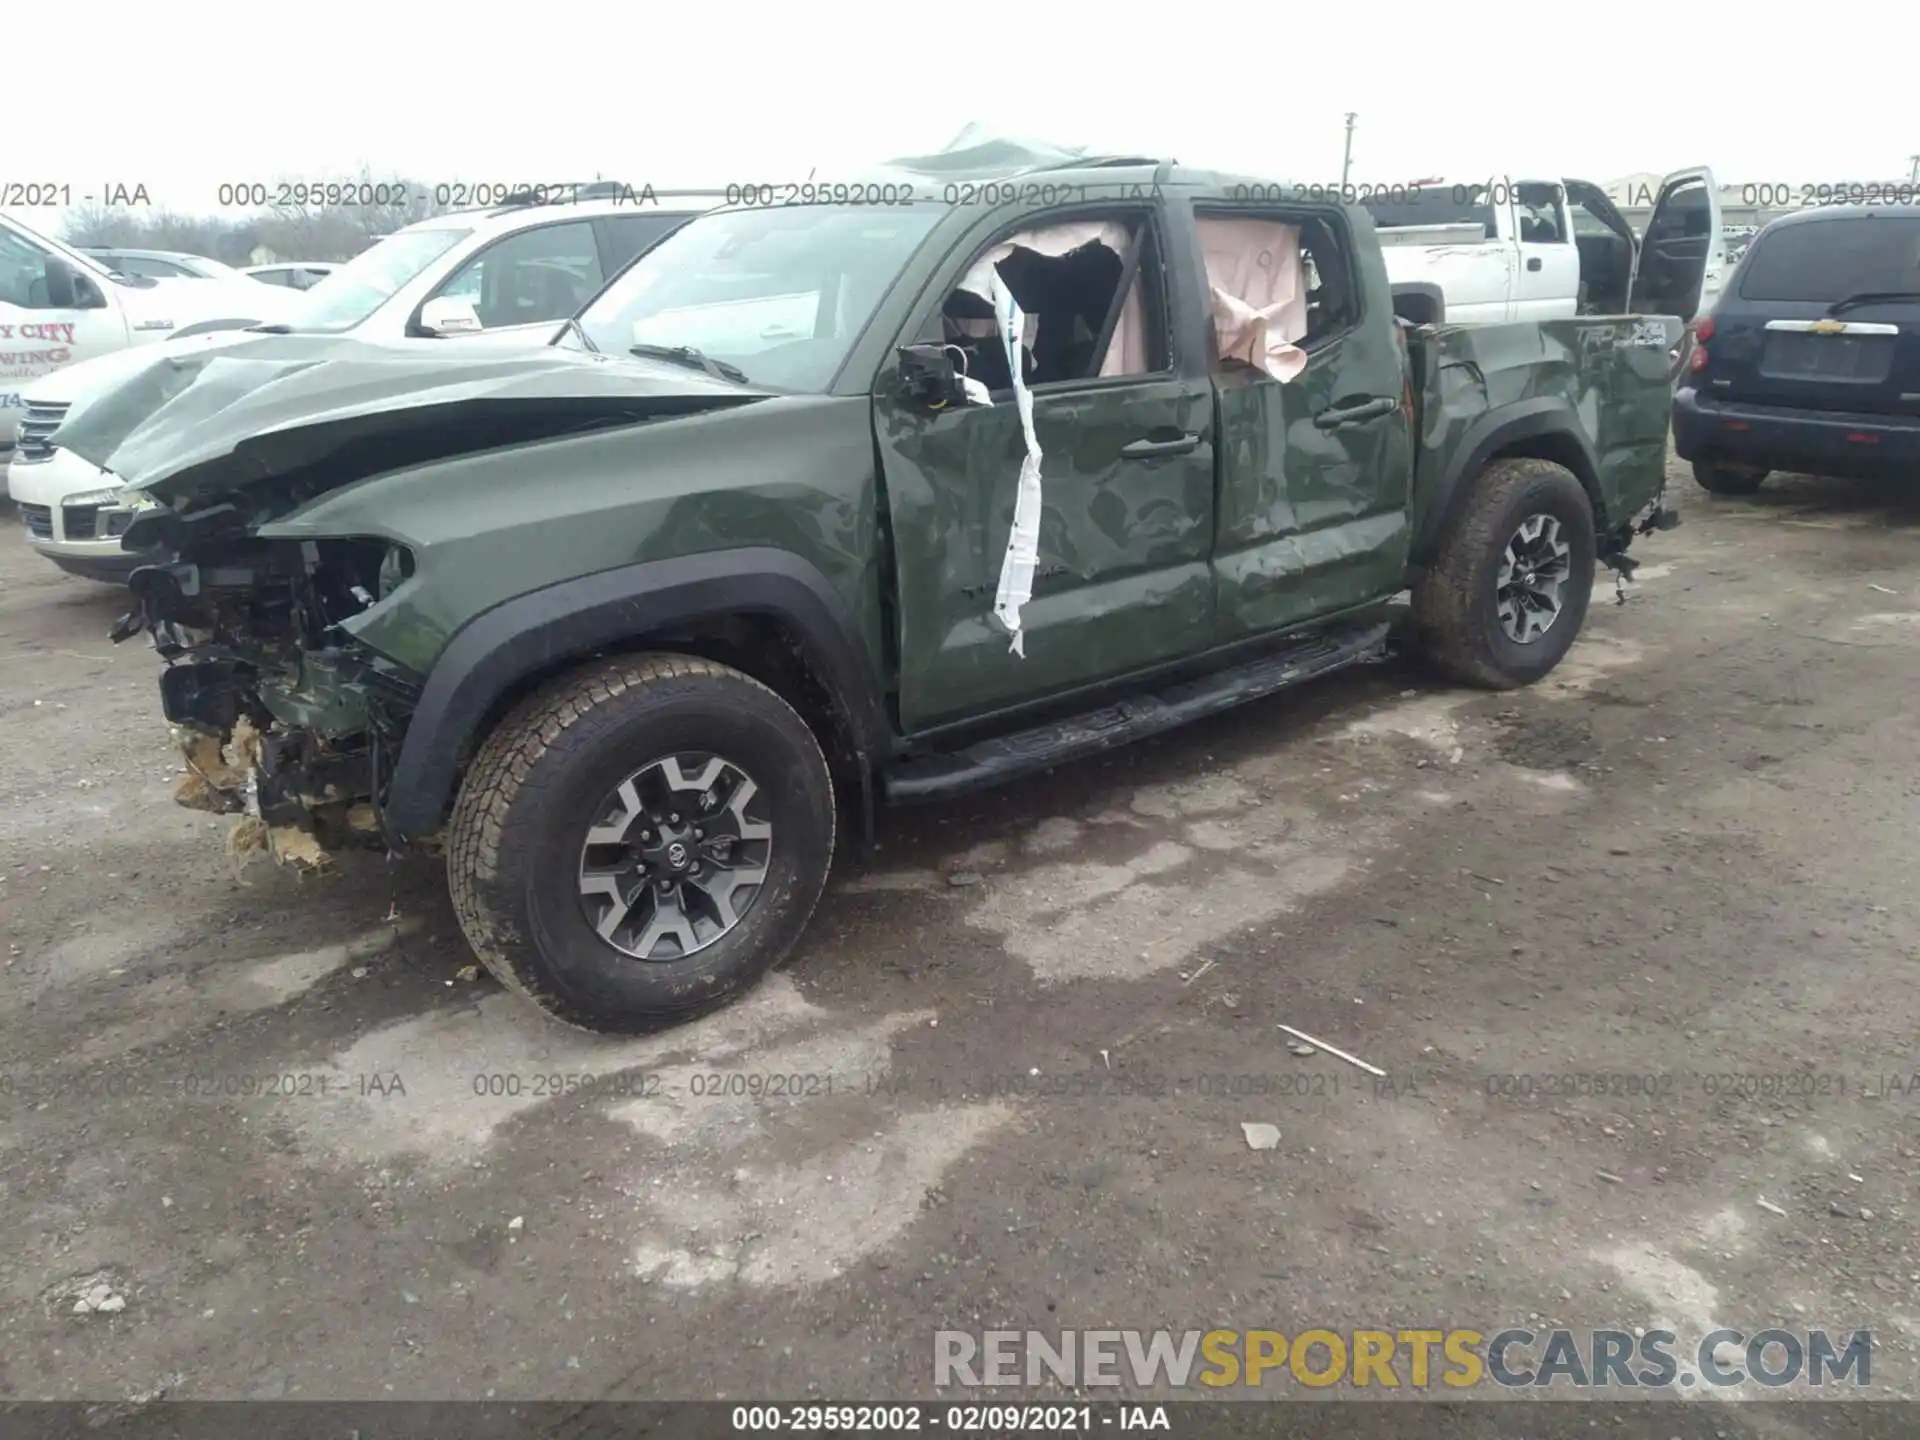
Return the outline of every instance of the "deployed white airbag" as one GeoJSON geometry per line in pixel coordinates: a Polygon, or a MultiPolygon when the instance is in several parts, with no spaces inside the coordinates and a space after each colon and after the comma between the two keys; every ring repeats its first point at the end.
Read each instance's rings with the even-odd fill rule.
{"type": "Polygon", "coordinates": [[[1030,600],[1037,561],[1042,502],[1040,471],[1042,454],[1033,426],[1031,394],[1023,373],[1021,342],[1026,316],[996,270],[990,272],[989,293],[1008,358],[1026,449],[1018,477],[1015,509],[996,596],[994,613],[1011,633],[1010,651],[1024,659],[1021,609],[1030,600]]]}
{"type": "Polygon", "coordinates": [[[1284,383],[1298,375],[1309,359],[1294,342],[1305,337],[1307,329],[1307,300],[1298,226],[1263,219],[1209,216],[1195,218],[1210,290],[1220,358],[1242,360],[1284,383]]]}

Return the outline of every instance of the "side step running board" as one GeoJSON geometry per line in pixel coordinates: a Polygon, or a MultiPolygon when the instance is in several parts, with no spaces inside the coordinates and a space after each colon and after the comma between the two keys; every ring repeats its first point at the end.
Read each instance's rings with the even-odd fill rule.
{"type": "Polygon", "coordinates": [[[1348,666],[1383,656],[1390,626],[1383,622],[1325,632],[1237,667],[1117,701],[1105,707],[976,744],[961,751],[924,756],[898,764],[882,777],[884,799],[891,805],[935,800],[985,787],[1156,734],[1348,666]]]}

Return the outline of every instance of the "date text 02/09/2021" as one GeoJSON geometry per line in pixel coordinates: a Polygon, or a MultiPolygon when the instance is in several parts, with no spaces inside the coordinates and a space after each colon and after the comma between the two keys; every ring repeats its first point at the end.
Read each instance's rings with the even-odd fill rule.
{"type": "Polygon", "coordinates": [[[1157,189],[1152,184],[1132,181],[1105,183],[1073,181],[970,181],[921,186],[909,181],[838,182],[761,180],[729,183],[722,193],[723,204],[754,208],[819,207],[884,207],[939,203],[951,207],[995,207],[1005,205],[1056,206],[1082,203],[1153,199],[1157,189]]]}
{"type": "Polygon", "coordinates": [[[406,1098],[407,1090],[399,1072],[285,1071],[249,1072],[105,1072],[70,1074],[26,1070],[0,1074],[0,1106],[23,1105],[35,1108],[62,1101],[144,1100],[190,1102],[354,1097],[364,1099],[406,1098]]]}
{"type": "Polygon", "coordinates": [[[669,1072],[475,1072],[468,1081],[472,1095],[482,1098],[554,1099],[576,1095],[633,1099],[790,1101],[858,1094],[875,1099],[916,1096],[944,1099],[959,1097],[1069,1101],[1084,1100],[1241,1099],[1253,1097],[1319,1099],[1365,1088],[1374,1095],[1417,1094],[1421,1082],[1412,1077],[1380,1077],[1357,1083],[1335,1073],[1270,1073],[1181,1075],[1090,1072],[1037,1075],[1029,1073],[901,1076],[890,1074],[676,1070],[669,1072]]]}
{"type": "Polygon", "coordinates": [[[729,1415],[729,1433],[859,1433],[893,1435],[928,1433],[1002,1435],[1011,1433],[1089,1434],[1105,1430],[1170,1432],[1174,1429],[1165,1405],[1116,1403],[1088,1404],[966,1404],[877,1403],[807,1404],[734,1405],[729,1415]]]}

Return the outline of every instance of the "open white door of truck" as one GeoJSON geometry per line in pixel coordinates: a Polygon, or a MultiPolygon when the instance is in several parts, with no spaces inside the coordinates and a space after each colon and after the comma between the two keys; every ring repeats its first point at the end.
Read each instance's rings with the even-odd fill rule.
{"type": "Polygon", "coordinates": [[[1700,167],[1669,174],[1663,180],[1634,261],[1628,306],[1631,313],[1676,315],[1689,322],[1706,313],[1717,298],[1726,273],[1725,246],[1718,188],[1710,169],[1700,167]]]}

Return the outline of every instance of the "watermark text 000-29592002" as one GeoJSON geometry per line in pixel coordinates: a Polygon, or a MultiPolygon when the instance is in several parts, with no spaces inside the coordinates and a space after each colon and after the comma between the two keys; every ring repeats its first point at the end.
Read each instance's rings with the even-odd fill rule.
{"type": "Polygon", "coordinates": [[[368,208],[410,211],[421,208],[455,211],[510,205],[566,205],[590,200],[640,208],[659,207],[661,194],[653,185],[611,181],[518,180],[510,179],[459,179],[427,183],[403,180],[239,179],[223,182],[215,188],[215,206],[224,210],[368,208]]]}
{"type": "Polygon", "coordinates": [[[1908,205],[1920,203],[1920,182],[1795,182],[1776,181],[1744,184],[1739,188],[1741,204],[1773,209],[1801,209],[1832,205],[1908,205]]]}

